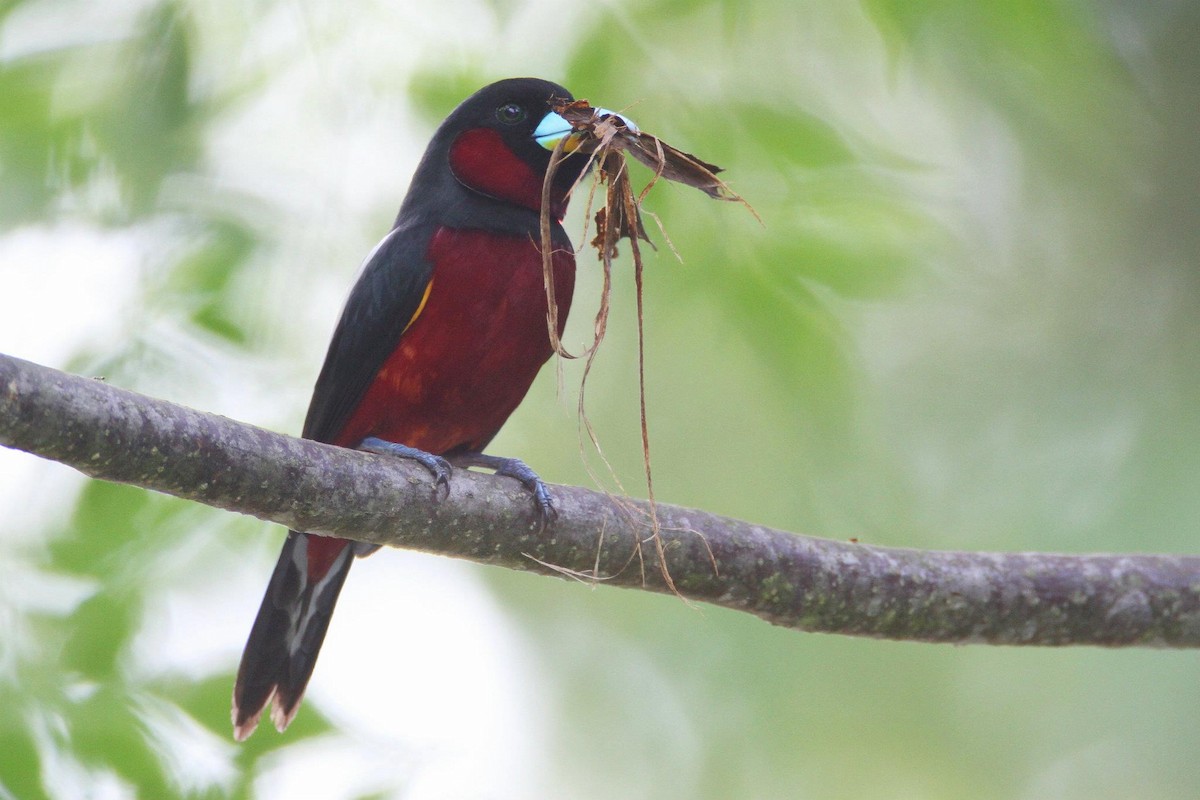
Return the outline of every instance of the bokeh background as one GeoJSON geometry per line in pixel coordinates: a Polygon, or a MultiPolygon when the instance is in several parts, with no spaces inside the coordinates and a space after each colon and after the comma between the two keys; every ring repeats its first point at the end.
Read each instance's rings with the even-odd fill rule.
{"type": "MultiPolygon", "coordinates": [[[[649,198],[683,261],[662,245],[646,262],[649,420],[658,498],[791,530],[889,545],[976,550],[1195,552],[1200,518],[1200,191],[1200,6],[1181,0],[921,0],[375,1],[289,0],[10,0],[0,3],[0,350],[282,431],[297,431],[337,313],[362,257],[386,230],[435,123],[479,85],[514,74],[547,76],[721,166],[766,222],[682,186],[659,186],[649,198]]],[[[1200,664],[1193,653],[930,646],[796,634],[743,615],[643,593],[558,581],[404,552],[384,552],[354,567],[302,713],[285,737],[263,728],[243,747],[231,743],[228,713],[233,670],[283,534],[278,528],[136,490],[85,481],[66,468],[5,450],[0,470],[0,797],[659,798],[1192,798],[1200,796],[1200,664]]],[[[641,492],[631,270],[618,269],[614,316],[587,398],[612,473],[579,441],[577,363],[546,370],[493,449],[529,460],[548,480],[641,492]]],[[[585,253],[568,343],[587,341],[600,267],[585,253]]],[[[577,202],[568,228],[580,235],[584,214],[577,202]]]]}

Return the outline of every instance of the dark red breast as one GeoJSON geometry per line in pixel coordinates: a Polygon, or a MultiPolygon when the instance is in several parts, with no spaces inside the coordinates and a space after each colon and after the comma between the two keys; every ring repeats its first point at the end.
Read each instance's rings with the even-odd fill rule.
{"type": "MultiPolygon", "coordinates": [[[[439,228],[432,238],[427,256],[434,269],[426,303],[380,370],[335,444],[353,447],[369,435],[439,454],[481,449],[496,433],[523,398],[539,370],[552,353],[547,326],[547,303],[539,248],[530,238],[482,231],[439,228]]],[[[556,251],[552,259],[561,330],[567,316],[574,285],[574,257],[570,252],[556,251]]]]}

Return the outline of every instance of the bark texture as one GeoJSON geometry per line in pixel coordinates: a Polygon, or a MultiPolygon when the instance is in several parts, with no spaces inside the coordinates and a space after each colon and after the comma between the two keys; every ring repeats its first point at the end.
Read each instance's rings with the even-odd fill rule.
{"type": "MultiPolygon", "coordinates": [[[[551,575],[566,574],[611,585],[667,592],[651,544],[647,504],[576,487],[551,486],[557,514],[543,526],[527,493],[511,480],[456,469],[447,497],[433,496],[429,474],[416,464],[296,439],[0,354],[0,444],[64,463],[94,478],[136,485],[302,530],[435,553],[551,575]]],[[[1156,555],[1079,555],[942,552],[879,547],[788,533],[687,508],[658,504],[668,568],[682,597],[748,612],[771,622],[800,630],[917,641],[990,644],[1200,647],[1200,557],[1156,555]]]]}

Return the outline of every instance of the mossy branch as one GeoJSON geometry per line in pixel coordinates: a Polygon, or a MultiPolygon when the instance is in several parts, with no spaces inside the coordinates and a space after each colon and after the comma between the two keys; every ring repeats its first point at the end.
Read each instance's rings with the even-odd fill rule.
{"type": "MultiPolygon", "coordinates": [[[[550,575],[569,575],[617,586],[667,592],[654,547],[640,547],[652,530],[646,504],[576,487],[552,486],[557,516],[543,528],[527,493],[509,479],[456,470],[445,498],[433,496],[429,475],[418,465],[285,436],[0,354],[0,444],[67,464],[94,478],[135,485],[303,530],[435,553],[550,575]]],[[[657,506],[668,569],[681,596],[747,612],[776,624],[801,630],[917,641],[992,644],[1200,647],[1200,557],[1153,555],[1077,555],[943,552],[888,548],[803,536],[661,503],[657,506]]]]}

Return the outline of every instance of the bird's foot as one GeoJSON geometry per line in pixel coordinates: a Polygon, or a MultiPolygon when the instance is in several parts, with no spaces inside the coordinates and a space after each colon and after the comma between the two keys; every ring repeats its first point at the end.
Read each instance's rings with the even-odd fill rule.
{"type": "Polygon", "coordinates": [[[519,459],[496,456],[479,453],[463,453],[451,457],[451,462],[460,467],[479,467],[493,470],[496,475],[508,477],[518,480],[532,495],[540,517],[544,520],[554,517],[555,511],[550,493],[546,485],[533,469],[519,459]]]}
{"type": "Polygon", "coordinates": [[[429,471],[434,478],[435,490],[442,489],[448,494],[449,490],[449,481],[452,470],[450,462],[440,456],[409,446],[373,437],[367,437],[360,444],[358,449],[377,454],[391,456],[415,461],[429,471]]]}

